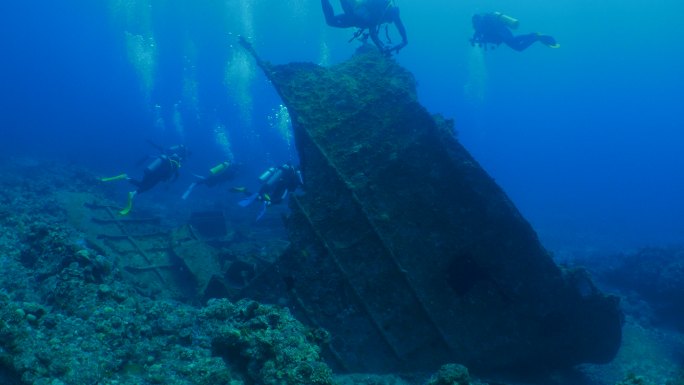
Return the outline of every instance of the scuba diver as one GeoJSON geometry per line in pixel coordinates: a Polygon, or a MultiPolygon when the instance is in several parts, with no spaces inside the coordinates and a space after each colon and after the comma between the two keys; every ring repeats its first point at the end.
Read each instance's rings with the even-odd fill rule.
{"type": "Polygon", "coordinates": [[[237,170],[238,165],[225,161],[210,169],[207,176],[194,175],[198,179],[190,185],[183,195],[181,199],[186,200],[195,187],[200,184],[203,184],[211,188],[234,178],[237,170]]]}
{"type": "Polygon", "coordinates": [[[515,36],[510,29],[517,29],[519,24],[518,20],[509,16],[496,12],[491,13],[477,14],[472,16],[472,23],[475,31],[470,41],[471,45],[477,45],[486,49],[490,45],[495,47],[503,43],[517,51],[523,51],[535,42],[540,42],[545,45],[552,48],[557,48],[560,46],[552,36],[533,33],[515,36]]]}
{"type": "Polygon", "coordinates": [[[274,204],[278,204],[285,200],[289,193],[294,192],[299,186],[303,185],[303,180],[300,169],[287,163],[277,167],[271,167],[259,176],[259,180],[262,184],[258,193],[250,193],[244,188],[233,188],[233,192],[242,192],[251,196],[240,201],[239,205],[243,207],[247,207],[257,200],[262,202],[262,208],[256,219],[258,221],[265,213],[267,208],[274,204]]]}
{"type": "MultiPolygon", "coordinates": [[[[398,7],[394,5],[392,0],[340,0],[341,5],[344,12],[336,16],[329,0],[321,0],[322,7],[326,22],[330,26],[338,28],[345,28],[354,27],[359,28],[350,41],[363,36],[364,40],[369,36],[383,54],[389,55],[393,52],[397,52],[408,44],[406,30],[400,17],[400,12],[398,7]],[[395,45],[385,45],[378,36],[381,25],[386,23],[393,23],[401,35],[402,42],[395,45]],[[369,33],[364,33],[366,29],[369,33]]],[[[385,31],[389,41],[389,35],[387,29],[385,31]]]]}
{"type": "Polygon", "coordinates": [[[179,175],[178,171],[182,163],[188,155],[187,149],[182,145],[176,145],[164,150],[149,163],[144,170],[142,180],[131,179],[126,173],[107,178],[101,178],[101,181],[106,182],[120,180],[127,180],[137,188],[128,193],[128,199],[126,207],[119,211],[119,215],[128,215],[132,208],[133,200],[137,194],[150,190],[161,181],[175,181],[179,175]]]}

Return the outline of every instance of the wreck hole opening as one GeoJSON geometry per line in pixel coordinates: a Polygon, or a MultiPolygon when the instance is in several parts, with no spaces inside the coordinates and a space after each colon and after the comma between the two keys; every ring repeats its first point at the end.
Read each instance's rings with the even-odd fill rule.
{"type": "Polygon", "coordinates": [[[461,297],[467,295],[472,288],[479,283],[490,279],[490,277],[486,270],[480,266],[467,254],[460,254],[453,257],[451,262],[445,271],[446,273],[446,281],[447,283],[457,295],[461,297]]]}

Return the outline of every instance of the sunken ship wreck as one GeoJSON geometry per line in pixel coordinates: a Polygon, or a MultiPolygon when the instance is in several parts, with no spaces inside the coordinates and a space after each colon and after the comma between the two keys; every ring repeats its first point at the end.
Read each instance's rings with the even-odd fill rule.
{"type": "Polygon", "coordinates": [[[531,227],[504,192],[456,139],[452,121],[430,114],[417,100],[415,79],[394,61],[372,50],[360,52],[346,62],[327,68],[308,63],[273,65],[261,59],[244,39],[241,44],[250,52],[282,98],[291,115],[305,183],[305,193],[290,199],[291,214],[284,219],[291,243],[282,255],[236,294],[262,301],[287,305],[300,319],[329,331],[331,338],[325,349],[332,367],[351,372],[384,372],[431,370],[446,362],[459,362],[482,374],[564,369],[580,363],[606,363],[613,359],[620,345],[622,318],[616,297],[599,292],[585,272],[557,267],[531,227]]]}

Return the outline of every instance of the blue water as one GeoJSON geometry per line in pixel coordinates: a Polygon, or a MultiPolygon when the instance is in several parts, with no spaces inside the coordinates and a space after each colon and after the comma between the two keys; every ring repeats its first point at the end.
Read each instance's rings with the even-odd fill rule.
{"type": "MultiPolygon", "coordinates": [[[[431,111],[455,119],[460,140],[510,196],[550,249],[558,253],[626,250],[646,245],[684,244],[684,132],[684,111],[681,91],[684,87],[684,47],[678,30],[684,5],[674,0],[644,2],[604,0],[517,1],[397,0],[409,35],[409,44],[396,58],[418,78],[420,101],[431,111]],[[472,13],[498,10],[520,19],[519,33],[540,31],[554,36],[562,46],[558,50],[536,45],[519,54],[503,46],[487,52],[469,46],[472,13]]],[[[243,163],[249,179],[268,166],[295,158],[296,154],[286,134],[287,123],[274,90],[235,43],[237,35],[247,35],[264,58],[277,64],[300,60],[332,65],[347,58],[358,44],[346,42],[354,31],[332,29],[324,24],[319,2],[314,0],[106,0],[27,1],[0,4],[2,38],[0,69],[0,150],[7,155],[48,157],[86,165],[101,174],[133,169],[133,161],[152,150],[145,140],[167,145],[184,141],[195,153],[183,170],[182,184],[227,157],[243,163]]]]}

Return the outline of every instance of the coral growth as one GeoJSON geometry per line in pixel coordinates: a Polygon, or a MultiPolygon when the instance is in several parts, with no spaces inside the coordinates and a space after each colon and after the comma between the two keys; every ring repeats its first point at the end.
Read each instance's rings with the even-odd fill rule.
{"type": "MultiPolygon", "coordinates": [[[[0,384],[165,384],[169,385],[262,384],[332,384],[331,371],[319,358],[315,334],[290,316],[288,310],[247,301],[233,304],[226,300],[214,300],[203,309],[176,301],[145,296],[125,275],[117,255],[107,255],[90,247],[76,230],[70,227],[59,194],[64,191],[46,185],[70,187],[63,179],[96,179],[45,164],[33,162],[27,164],[0,164],[6,174],[0,194],[4,216],[0,222],[0,384]],[[27,178],[28,168],[40,171],[40,177],[27,178]]],[[[92,187],[83,182],[83,191],[94,191],[92,187]]]]}

